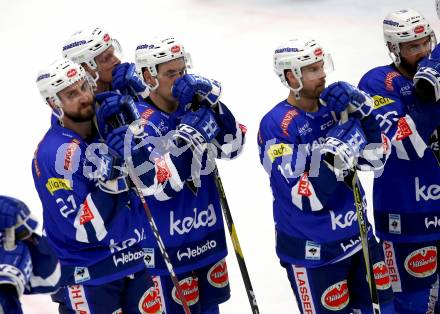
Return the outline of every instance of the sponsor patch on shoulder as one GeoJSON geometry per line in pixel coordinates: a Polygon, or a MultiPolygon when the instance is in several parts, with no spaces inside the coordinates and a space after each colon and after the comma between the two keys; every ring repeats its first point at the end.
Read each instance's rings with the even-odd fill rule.
{"type": "Polygon", "coordinates": [[[395,101],[389,98],[378,95],[375,95],[372,97],[374,101],[374,109],[377,109],[395,102],[395,101]]]}
{"type": "Polygon", "coordinates": [[[72,190],[72,188],[69,180],[60,178],[49,178],[46,184],[46,187],[49,192],[53,195],[57,190],[72,190]]]}
{"type": "Polygon", "coordinates": [[[267,153],[271,161],[273,162],[276,158],[288,155],[292,155],[293,153],[293,148],[288,144],[282,143],[278,143],[280,144],[275,144],[271,145],[267,151],[267,153]]]}

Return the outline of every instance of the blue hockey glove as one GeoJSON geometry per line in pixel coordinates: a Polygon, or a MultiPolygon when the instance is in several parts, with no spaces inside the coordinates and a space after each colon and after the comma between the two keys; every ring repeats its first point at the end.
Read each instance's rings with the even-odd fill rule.
{"type": "Polygon", "coordinates": [[[367,140],[360,124],[359,120],[351,118],[349,120],[332,128],[328,133],[322,148],[321,149],[321,154],[325,154],[325,160],[329,165],[330,167],[338,176],[343,174],[343,171],[351,169],[355,166],[360,153],[364,149],[367,144],[367,140]]]}
{"type": "Polygon", "coordinates": [[[114,68],[112,74],[112,87],[114,90],[118,90],[122,92],[127,92],[131,95],[133,90],[136,93],[141,93],[145,91],[146,87],[142,81],[138,76],[136,72],[136,68],[134,63],[121,63],[114,68]]]}
{"type": "Polygon", "coordinates": [[[17,241],[15,249],[11,251],[7,251],[0,245],[0,285],[7,284],[14,286],[17,292],[17,296],[21,296],[23,293],[26,285],[29,281],[32,271],[32,265],[31,256],[29,250],[25,244],[21,241],[17,241]]]}
{"type": "MultiPolygon", "coordinates": [[[[98,179],[99,186],[104,192],[115,194],[124,192],[128,190],[127,171],[126,173],[124,158],[124,145],[129,145],[128,149],[130,153],[134,146],[133,140],[130,141],[126,143],[125,136],[127,132],[131,132],[129,126],[125,125],[112,130],[108,135],[106,139],[106,144],[109,151],[105,154],[100,154],[100,163],[98,171],[99,181],[98,179]]],[[[133,139],[133,136],[128,136],[133,139]]]]}
{"type": "Polygon", "coordinates": [[[348,83],[342,81],[338,81],[328,86],[320,95],[320,100],[323,105],[329,107],[330,110],[335,112],[338,118],[342,112],[347,110],[350,116],[359,119],[361,119],[369,115],[374,108],[374,101],[367,94],[348,83]]]}
{"type": "Polygon", "coordinates": [[[136,105],[131,96],[127,95],[121,95],[115,92],[104,92],[96,95],[96,100],[101,104],[96,113],[98,129],[102,137],[106,138],[111,129],[121,125],[128,124],[136,120],[140,119],[140,115],[137,109],[136,105]],[[109,125],[113,122],[113,126],[109,125]]]}
{"type": "Polygon", "coordinates": [[[195,96],[198,96],[198,101],[202,102],[206,100],[211,107],[216,107],[220,97],[221,93],[221,86],[219,82],[214,80],[209,79],[196,75],[190,74],[186,74],[176,80],[172,89],[172,94],[178,101],[181,106],[188,110],[187,106],[192,103],[195,96]]]}
{"type": "Polygon", "coordinates": [[[203,106],[197,110],[187,112],[182,118],[181,123],[177,127],[176,134],[174,134],[175,139],[180,139],[201,152],[206,149],[206,144],[211,142],[216,136],[220,130],[211,110],[205,106],[203,106]]]}
{"type": "Polygon", "coordinates": [[[11,197],[5,196],[0,196],[0,232],[4,233],[4,229],[13,227],[15,229],[16,239],[21,240],[28,238],[35,230],[38,224],[38,223],[31,215],[29,208],[21,201],[17,199],[11,197]]]}
{"type": "Polygon", "coordinates": [[[419,64],[418,69],[413,79],[414,84],[416,93],[419,98],[424,102],[430,103],[434,103],[440,100],[440,59],[434,58],[431,54],[431,56],[423,59],[419,64]]]}

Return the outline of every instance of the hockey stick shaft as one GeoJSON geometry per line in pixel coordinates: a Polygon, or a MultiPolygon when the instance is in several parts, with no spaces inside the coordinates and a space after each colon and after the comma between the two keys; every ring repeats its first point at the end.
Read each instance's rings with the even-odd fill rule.
{"type": "Polygon", "coordinates": [[[362,247],[364,260],[366,267],[368,281],[372,302],[373,310],[375,314],[381,314],[377,289],[374,275],[374,271],[373,267],[372,258],[370,251],[368,239],[368,232],[366,216],[366,210],[364,207],[362,192],[359,179],[356,171],[352,169],[352,174],[353,176],[351,182],[352,182],[353,194],[354,197],[360,233],[362,247]]]}
{"type": "MultiPolygon", "coordinates": [[[[349,170],[349,176],[353,193],[355,204],[360,234],[362,248],[364,260],[366,268],[368,284],[372,301],[372,305],[374,314],[381,314],[380,306],[376,284],[375,279],[371,253],[370,252],[368,237],[368,230],[366,214],[367,212],[363,200],[363,195],[361,185],[355,167],[349,170]]],[[[341,122],[344,122],[348,120],[348,111],[341,112],[341,122]]]]}
{"type": "Polygon", "coordinates": [[[191,314],[188,304],[184,295],[183,291],[180,286],[179,281],[176,275],[169,256],[165,248],[165,246],[155,223],[155,222],[145,198],[142,193],[141,189],[136,185],[136,190],[138,195],[140,199],[146,214],[150,225],[162,256],[164,260],[174,286],[176,289],[177,295],[181,302],[185,312],[185,314],[191,314]]]}
{"type": "Polygon", "coordinates": [[[214,175],[215,183],[217,188],[221,203],[222,210],[228,227],[229,232],[233,245],[235,253],[239,266],[242,277],[245,287],[249,302],[253,313],[255,314],[259,314],[259,310],[256,298],[251,282],[242,251],[235,228],[231,213],[224,190],[222,182],[216,165],[214,171],[214,175]]]}
{"type": "Polygon", "coordinates": [[[14,227],[9,227],[11,228],[6,228],[5,231],[4,247],[6,251],[11,251],[15,249],[15,232],[14,227]]]}
{"type": "MultiPolygon", "coordinates": [[[[134,166],[131,159],[130,162],[127,162],[127,166],[130,176],[132,182],[136,190],[138,196],[141,202],[148,219],[149,224],[154,236],[169,273],[174,286],[176,290],[178,299],[180,300],[182,305],[184,309],[185,314],[191,314],[190,310],[182,289],[180,286],[179,281],[176,275],[169,256],[167,252],[163,241],[158,230],[150,209],[142,192],[142,190],[137,183],[140,181],[136,174],[135,175],[134,166]]],[[[129,86],[131,96],[135,97],[137,99],[137,95],[133,88],[129,86]]]]}

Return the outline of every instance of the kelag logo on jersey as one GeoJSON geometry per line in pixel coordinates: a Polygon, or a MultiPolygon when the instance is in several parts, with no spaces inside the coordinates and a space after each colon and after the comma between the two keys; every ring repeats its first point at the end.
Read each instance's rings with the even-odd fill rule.
{"type": "Polygon", "coordinates": [[[352,226],[353,222],[357,220],[357,216],[355,212],[356,211],[348,211],[344,214],[345,215],[341,214],[336,215],[334,211],[330,210],[329,209],[331,220],[331,226],[332,230],[336,230],[338,228],[344,229],[345,228],[352,226]]]}
{"type": "Polygon", "coordinates": [[[439,200],[440,198],[440,185],[434,184],[433,184],[429,186],[424,185],[420,185],[420,181],[418,177],[415,177],[415,197],[417,202],[424,201],[435,200],[439,200]]]}
{"type": "Polygon", "coordinates": [[[428,246],[430,247],[425,247],[412,252],[411,254],[406,257],[404,264],[406,269],[408,273],[415,277],[422,278],[427,277],[435,273],[437,269],[437,250],[435,246],[428,246]]]}
{"type": "Polygon", "coordinates": [[[217,218],[215,212],[214,206],[210,203],[207,210],[198,212],[196,207],[194,210],[194,217],[186,217],[181,220],[180,219],[174,220],[174,211],[170,211],[170,235],[174,235],[176,233],[182,235],[188,233],[193,229],[198,229],[202,227],[211,227],[215,225],[217,221],[217,218]]]}
{"type": "Polygon", "coordinates": [[[321,297],[321,302],[323,306],[329,310],[335,311],[340,310],[347,306],[350,300],[347,282],[346,280],[337,283],[331,286],[325,290],[321,297]]]}

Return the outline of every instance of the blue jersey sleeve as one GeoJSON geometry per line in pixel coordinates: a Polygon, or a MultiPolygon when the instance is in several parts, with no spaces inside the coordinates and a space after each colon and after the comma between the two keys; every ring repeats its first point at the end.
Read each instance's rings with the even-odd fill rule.
{"type": "Polygon", "coordinates": [[[333,172],[329,169],[321,158],[318,145],[308,144],[302,144],[300,138],[297,134],[297,130],[294,122],[291,122],[287,130],[281,130],[279,122],[274,119],[270,115],[266,115],[261,122],[258,137],[260,161],[270,176],[271,186],[275,196],[284,194],[283,199],[289,199],[294,206],[300,210],[313,211],[318,211],[324,208],[337,187],[338,182],[333,172]]]}
{"type": "Polygon", "coordinates": [[[232,159],[238,156],[241,152],[245,142],[246,127],[236,121],[235,117],[225,104],[220,102],[217,107],[213,110],[218,124],[220,128],[220,132],[213,141],[213,143],[217,153],[217,157],[223,159],[232,159]]]}
{"type": "Polygon", "coordinates": [[[386,66],[373,69],[363,76],[359,84],[359,88],[372,96],[374,100],[374,109],[372,114],[378,122],[382,131],[389,139],[399,158],[407,160],[422,157],[427,146],[426,143],[429,139],[429,135],[434,129],[429,127],[423,120],[429,117],[424,114],[420,114],[420,107],[414,95],[414,88],[411,80],[404,77],[391,66],[386,66]]]}
{"type": "Polygon", "coordinates": [[[110,194],[103,191],[96,184],[97,180],[93,178],[93,168],[85,157],[87,145],[79,139],[60,139],[58,134],[49,133],[45,138],[44,145],[40,145],[34,161],[34,177],[38,191],[45,207],[45,227],[54,229],[51,235],[59,234],[59,238],[65,243],[71,243],[74,247],[76,242],[85,243],[92,245],[109,245],[109,239],[118,240],[124,240],[125,230],[120,224],[127,220],[130,209],[127,205],[129,198],[127,191],[120,194],[110,194]],[[35,164],[38,168],[38,172],[35,172],[35,164]]]}

